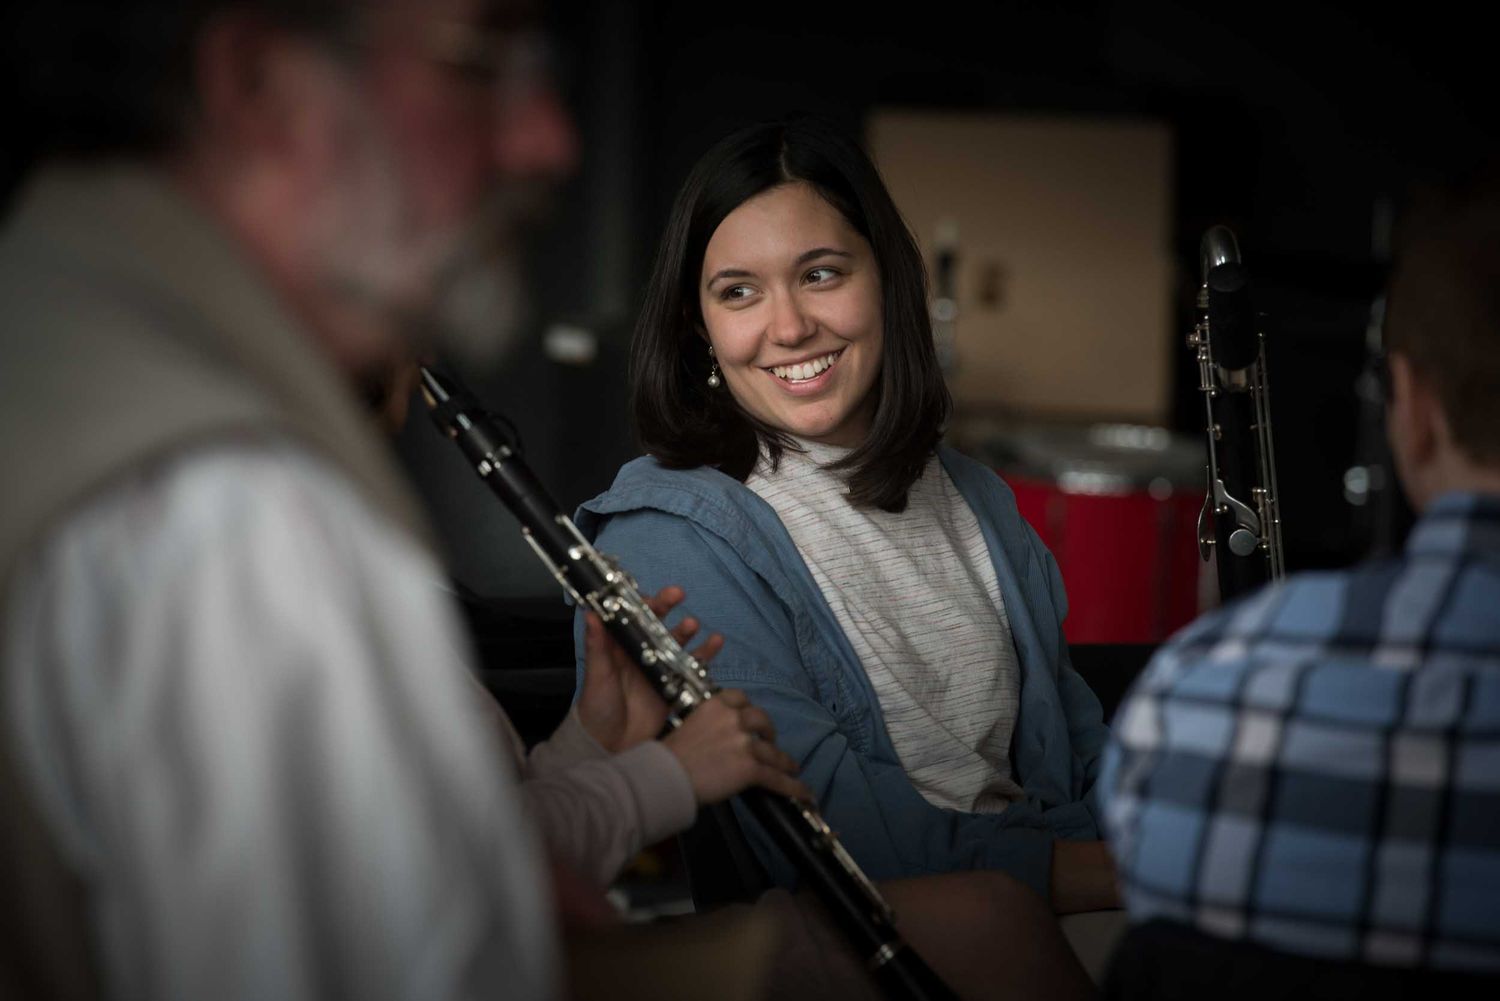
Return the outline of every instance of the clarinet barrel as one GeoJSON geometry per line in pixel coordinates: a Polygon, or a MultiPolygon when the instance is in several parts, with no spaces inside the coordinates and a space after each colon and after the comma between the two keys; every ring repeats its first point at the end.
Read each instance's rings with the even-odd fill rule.
{"type": "Polygon", "coordinates": [[[1187,341],[1196,353],[1207,421],[1207,491],[1199,522],[1199,547],[1204,560],[1215,558],[1221,601],[1226,602],[1284,575],[1282,540],[1269,400],[1265,340],[1253,303],[1252,286],[1232,230],[1216,225],[1205,232],[1201,246],[1201,283],[1197,300],[1198,320],[1187,341]]]}

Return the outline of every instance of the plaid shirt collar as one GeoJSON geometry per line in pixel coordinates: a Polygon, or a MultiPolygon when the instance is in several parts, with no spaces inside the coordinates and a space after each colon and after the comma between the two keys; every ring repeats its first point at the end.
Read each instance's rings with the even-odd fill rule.
{"type": "Polygon", "coordinates": [[[1500,559],[1500,495],[1468,492],[1450,492],[1439,496],[1430,503],[1412,530],[1405,548],[1407,556],[1434,557],[1455,556],[1463,554],[1477,555],[1487,559],[1500,559]]]}

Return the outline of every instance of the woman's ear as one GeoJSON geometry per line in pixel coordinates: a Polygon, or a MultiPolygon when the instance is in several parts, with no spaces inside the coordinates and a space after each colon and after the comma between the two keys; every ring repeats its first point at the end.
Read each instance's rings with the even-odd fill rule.
{"type": "Polygon", "coordinates": [[[710,343],[709,336],[700,314],[693,306],[683,305],[682,310],[684,323],[706,344],[710,343]]]}

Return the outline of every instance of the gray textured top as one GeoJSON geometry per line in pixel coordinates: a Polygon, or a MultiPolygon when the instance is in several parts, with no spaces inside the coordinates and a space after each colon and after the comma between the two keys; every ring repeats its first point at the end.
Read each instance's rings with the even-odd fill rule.
{"type": "Polygon", "coordinates": [[[1018,661],[994,568],[977,519],[935,456],[910,491],[908,507],[898,514],[849,504],[842,474],[823,468],[846,453],[838,448],[804,442],[805,454],[788,450],[774,474],[763,461],[745,484],[775,509],[872,681],[893,744],[916,789],[933,805],[969,812],[999,812],[1024,794],[1012,778],[1010,746],[1019,708],[1018,661]]]}

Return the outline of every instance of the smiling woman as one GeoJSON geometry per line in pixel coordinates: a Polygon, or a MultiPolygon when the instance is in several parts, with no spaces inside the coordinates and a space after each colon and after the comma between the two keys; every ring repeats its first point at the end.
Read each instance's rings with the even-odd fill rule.
{"type": "Polygon", "coordinates": [[[879,273],[870,244],[806,182],[791,182],[754,197],[725,217],[708,243],[702,269],[706,278],[699,295],[703,327],[733,398],[760,423],[812,441],[854,447],[867,438],[873,414],[883,342],[879,273]]]}
{"type": "Polygon", "coordinates": [[[871,163],[858,145],[815,122],[744,129],[719,143],[698,162],[675,203],[637,327],[630,363],[635,427],[645,449],[670,468],[714,467],[743,482],[764,453],[774,466],[795,435],[852,447],[840,462],[854,502],[896,512],[905,507],[907,490],[933,453],[951,405],[932,346],[920,252],[871,163]],[[827,380],[804,383],[801,366],[822,364],[835,354],[827,380]],[[727,392],[708,385],[716,365],[722,366],[727,392]]]}
{"type": "MultiPolygon", "coordinates": [[[[855,859],[876,879],[985,868],[1006,870],[1066,912],[1113,906],[1112,874],[1093,812],[1093,789],[1106,732],[1097,699],[1070,667],[1060,628],[1066,601],[1054,560],[1018,515],[1012,495],[992,472],[939,445],[950,401],[935,359],[920,254],[872,164],[856,143],[814,122],[757,126],[729,136],[705,155],[678,194],[633,343],[631,378],[636,429],[650,456],[625,466],[611,489],[579,511],[579,526],[651,588],[678,581],[688,592],[694,617],[727,639],[712,671],[717,682],[743,688],[775,723],[779,739],[855,859]]],[[[792,871],[746,817],[741,822],[773,880],[790,884],[792,871]]]]}

